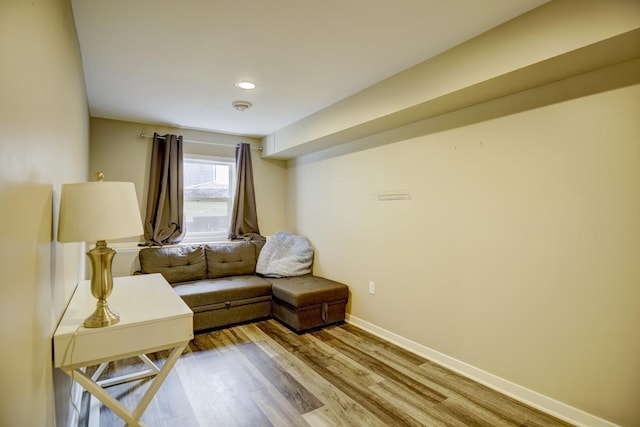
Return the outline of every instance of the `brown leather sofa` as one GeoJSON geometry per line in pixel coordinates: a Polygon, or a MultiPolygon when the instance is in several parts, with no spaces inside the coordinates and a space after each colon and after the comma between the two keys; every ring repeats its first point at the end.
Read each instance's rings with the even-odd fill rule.
{"type": "Polygon", "coordinates": [[[256,264],[263,243],[251,241],[201,245],[145,248],[140,250],[139,257],[141,270],[137,273],[161,273],[194,312],[194,332],[265,318],[272,316],[292,329],[298,332],[344,321],[349,290],[347,285],[310,274],[299,276],[280,278],[262,277],[256,274],[256,264]]]}

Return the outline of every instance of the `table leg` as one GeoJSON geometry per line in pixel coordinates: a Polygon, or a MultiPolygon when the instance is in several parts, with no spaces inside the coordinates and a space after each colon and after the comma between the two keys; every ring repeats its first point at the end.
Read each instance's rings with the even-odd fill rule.
{"type": "MultiPolygon", "coordinates": [[[[139,420],[161,385],[188,344],[188,341],[175,347],[161,369],[159,370],[133,412],[129,411],[92,378],[88,376],[79,369],[63,369],[65,373],[77,382],[106,406],[110,408],[113,412],[126,422],[128,426],[142,426],[139,420]]],[[[153,363],[147,358],[148,361],[157,369],[153,363]]]]}
{"type": "Polygon", "coordinates": [[[174,349],[167,360],[150,385],[149,389],[145,393],[133,413],[133,417],[137,422],[140,418],[162,383],[165,379],[176,362],[183,352],[187,345],[188,342],[180,346],[174,348],[174,349]]]}
{"type": "Polygon", "coordinates": [[[68,374],[71,378],[77,382],[87,391],[97,398],[106,406],[110,408],[113,412],[127,423],[136,426],[140,425],[137,421],[133,419],[132,414],[119,402],[108,393],[100,386],[85,374],[78,369],[74,370],[69,370],[65,369],[64,372],[68,374]]]}

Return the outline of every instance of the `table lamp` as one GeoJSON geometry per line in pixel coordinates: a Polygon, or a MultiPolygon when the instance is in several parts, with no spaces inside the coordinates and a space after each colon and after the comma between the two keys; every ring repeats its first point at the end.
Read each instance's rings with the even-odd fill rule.
{"type": "Polygon", "coordinates": [[[130,182],[104,182],[102,173],[97,173],[95,182],[68,184],[63,184],[60,199],[60,210],[57,240],[62,243],[96,241],[95,247],[86,252],[92,266],[91,287],[92,294],[97,300],[97,306],[92,315],[85,319],[84,326],[88,328],[96,328],[116,324],[119,320],[119,314],[111,310],[107,303],[107,298],[111,293],[113,287],[112,268],[112,261],[116,251],[106,246],[106,240],[116,239],[141,235],[143,230],[134,184],[130,182]]]}

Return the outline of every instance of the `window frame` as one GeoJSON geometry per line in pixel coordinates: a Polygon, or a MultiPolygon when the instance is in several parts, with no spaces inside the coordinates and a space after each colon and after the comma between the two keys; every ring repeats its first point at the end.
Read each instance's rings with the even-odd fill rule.
{"type": "MultiPolygon", "coordinates": [[[[201,243],[225,241],[228,240],[229,229],[233,210],[233,205],[235,198],[235,191],[236,171],[235,158],[211,155],[193,154],[185,154],[183,156],[183,169],[186,163],[190,161],[196,163],[198,162],[208,164],[221,164],[229,165],[229,198],[211,198],[215,201],[228,201],[227,227],[224,231],[212,232],[189,232],[187,224],[187,218],[186,207],[183,205],[183,209],[185,228],[185,234],[181,243],[201,243]]],[[[187,201],[185,196],[184,202],[187,201]]],[[[183,183],[183,190],[185,189],[183,183]]]]}

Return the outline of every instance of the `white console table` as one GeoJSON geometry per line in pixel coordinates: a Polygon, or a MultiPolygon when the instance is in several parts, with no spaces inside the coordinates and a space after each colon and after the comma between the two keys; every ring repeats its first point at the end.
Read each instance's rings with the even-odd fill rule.
{"type": "Polygon", "coordinates": [[[193,313],[160,274],[152,274],[114,278],[113,292],[108,299],[109,307],[120,314],[120,320],[117,324],[100,328],[84,328],[83,322],[95,309],[96,300],[91,294],[89,280],[79,284],[53,336],[54,366],[61,369],[109,408],[129,425],[140,426],[140,418],[164,380],[193,336],[193,313]],[[102,387],[148,376],[155,376],[136,408],[130,412],[102,387]],[[150,368],[142,372],[103,381],[97,379],[109,362],[137,356],[150,368]],[[145,354],[168,349],[173,349],[161,370],[145,354]],[[100,364],[99,370],[91,377],[86,375],[83,368],[100,364]]]}

